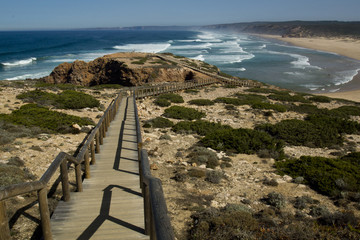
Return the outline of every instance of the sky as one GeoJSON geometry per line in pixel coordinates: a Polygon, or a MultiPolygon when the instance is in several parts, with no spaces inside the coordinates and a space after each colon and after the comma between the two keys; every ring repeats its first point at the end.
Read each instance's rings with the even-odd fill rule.
{"type": "Polygon", "coordinates": [[[34,30],[113,27],[148,26],[193,26],[228,23],[260,21],[320,20],[360,21],[360,0],[178,0],[174,1],[170,0],[63,0],[59,1],[51,0],[1,0],[0,9],[0,30],[34,30]]]}

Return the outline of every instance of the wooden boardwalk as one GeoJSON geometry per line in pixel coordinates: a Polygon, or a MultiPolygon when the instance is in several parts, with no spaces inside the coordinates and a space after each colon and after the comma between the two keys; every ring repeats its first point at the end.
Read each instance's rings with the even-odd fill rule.
{"type": "Polygon", "coordinates": [[[51,219],[52,234],[54,239],[62,239],[66,240],[77,239],[150,239],[144,233],[144,219],[143,200],[140,187],[138,154],[137,147],[136,128],[134,110],[134,105],[131,97],[124,97],[121,102],[119,111],[110,126],[103,144],[100,153],[96,154],[96,165],[91,165],[91,178],[84,180],[83,185],[84,192],[72,192],[70,201],[66,202],[60,201],[51,219]]]}

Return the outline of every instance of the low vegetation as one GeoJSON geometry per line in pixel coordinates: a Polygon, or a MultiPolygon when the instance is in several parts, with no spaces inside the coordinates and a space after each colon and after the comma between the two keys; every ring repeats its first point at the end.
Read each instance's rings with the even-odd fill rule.
{"type": "Polygon", "coordinates": [[[144,125],[142,126],[145,128],[151,128],[149,127],[158,128],[165,128],[172,127],[174,125],[173,122],[168,119],[161,117],[156,117],[156,118],[146,121],[144,125]]]}
{"type": "Polygon", "coordinates": [[[214,105],[214,102],[208,99],[195,99],[188,102],[188,103],[193,105],[202,106],[207,106],[214,105]]]}
{"type": "Polygon", "coordinates": [[[165,109],[165,113],[163,114],[165,117],[177,119],[191,120],[200,119],[206,116],[206,114],[202,112],[196,110],[196,109],[184,107],[182,106],[172,106],[169,108],[165,109]]]}
{"type": "Polygon", "coordinates": [[[0,114],[0,120],[10,123],[18,125],[22,125],[28,127],[37,127],[41,128],[44,132],[50,132],[69,133],[73,132],[73,128],[71,126],[76,123],[81,126],[86,125],[94,125],[93,121],[87,118],[82,118],[54,111],[49,110],[48,108],[39,106],[35,104],[27,104],[14,111],[10,114],[0,114]]]}
{"type": "Polygon", "coordinates": [[[162,94],[157,97],[154,101],[154,104],[161,107],[167,107],[171,105],[171,103],[184,103],[183,97],[177,94],[171,93],[165,93],[167,94],[162,94]]]}
{"type": "Polygon", "coordinates": [[[90,95],[72,90],[66,90],[58,94],[51,93],[38,90],[34,90],[28,92],[17,95],[17,99],[22,99],[23,101],[32,103],[36,103],[43,106],[53,106],[57,108],[64,109],[79,109],[88,107],[91,108],[100,106],[100,102],[96,99],[90,95]]]}
{"type": "Polygon", "coordinates": [[[216,150],[221,151],[235,152],[236,153],[253,154],[265,150],[269,152],[274,158],[281,158],[283,154],[282,146],[283,147],[282,142],[277,140],[273,138],[268,134],[264,132],[259,131],[250,129],[243,129],[228,129],[216,130],[208,134],[200,141],[205,147],[209,147],[216,150]]]}
{"type": "Polygon", "coordinates": [[[272,99],[273,100],[287,102],[298,102],[304,103],[308,103],[312,102],[308,100],[301,95],[299,94],[290,95],[288,92],[278,92],[280,93],[275,93],[268,96],[268,98],[272,99]]]}
{"type": "Polygon", "coordinates": [[[315,157],[303,156],[299,159],[290,159],[283,161],[276,162],[276,167],[280,174],[288,174],[294,178],[299,177],[303,177],[306,184],[307,184],[312,188],[322,194],[333,197],[344,197],[354,201],[360,201],[360,178],[359,174],[360,168],[360,152],[352,153],[341,158],[335,159],[320,157],[315,157]]]}
{"type": "Polygon", "coordinates": [[[352,134],[360,131],[360,124],[356,122],[335,117],[331,117],[326,115],[309,115],[304,121],[295,119],[285,120],[273,125],[269,124],[264,124],[256,127],[257,130],[261,130],[280,140],[283,140],[291,145],[301,145],[311,147],[333,147],[338,145],[342,145],[344,140],[342,134],[352,134]]]}

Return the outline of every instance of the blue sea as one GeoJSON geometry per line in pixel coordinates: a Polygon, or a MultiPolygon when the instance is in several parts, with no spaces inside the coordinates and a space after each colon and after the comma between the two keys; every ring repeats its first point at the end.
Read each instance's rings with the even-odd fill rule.
{"type": "Polygon", "coordinates": [[[135,51],[156,53],[169,52],[191,58],[205,61],[219,67],[222,71],[232,75],[251,79],[299,91],[310,92],[335,92],[352,79],[360,70],[360,61],[355,60],[335,54],[296,47],[280,41],[266,39],[256,36],[241,34],[229,34],[212,32],[192,31],[157,31],[135,30],[91,30],[77,31],[40,31],[0,32],[0,80],[17,80],[31,78],[38,78],[48,75],[59,64],[63,62],[72,62],[76,60],[90,61],[103,55],[122,51],[130,52],[135,51]]]}

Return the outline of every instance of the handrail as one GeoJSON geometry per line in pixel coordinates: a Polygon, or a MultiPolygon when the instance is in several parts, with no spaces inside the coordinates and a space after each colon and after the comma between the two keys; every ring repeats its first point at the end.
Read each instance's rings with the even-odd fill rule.
{"type": "Polygon", "coordinates": [[[106,110],[91,133],[85,138],[86,140],[84,144],[81,148],[78,154],[74,157],[64,152],[59,153],[49,167],[38,181],[29,182],[16,184],[0,188],[0,239],[10,239],[10,230],[6,214],[5,201],[6,199],[30,192],[37,191],[38,195],[39,206],[44,239],[47,240],[52,239],[50,223],[50,214],[47,197],[47,185],[52,177],[60,167],[60,173],[62,185],[63,197],[64,201],[70,201],[70,195],[68,173],[68,162],[75,165],[75,174],[77,187],[77,191],[82,192],[82,175],[81,164],[84,163],[85,167],[85,178],[90,178],[90,163],[95,163],[95,153],[100,151],[99,145],[101,145],[105,136],[107,128],[115,116],[123,93],[121,91],[116,98],[111,102],[106,110]]]}
{"type": "MultiPolygon", "coordinates": [[[[83,190],[82,185],[82,175],[81,164],[84,164],[85,169],[84,174],[84,178],[90,178],[90,164],[96,164],[95,153],[99,153],[102,144],[111,121],[113,120],[119,107],[123,92],[120,92],[116,98],[112,101],[96,125],[88,136],[84,139],[84,143],[77,155],[74,157],[64,152],[60,152],[46,171],[38,181],[16,184],[0,188],[0,239],[10,239],[10,232],[4,200],[23,194],[37,191],[43,236],[45,240],[51,240],[52,236],[50,224],[50,214],[47,197],[47,185],[59,167],[62,186],[63,201],[70,201],[70,195],[68,173],[68,164],[75,164],[76,191],[80,192],[83,190]]],[[[133,87],[133,97],[135,109],[138,148],[140,180],[140,185],[142,189],[144,200],[145,222],[145,233],[150,235],[151,239],[168,240],[175,239],[167,211],[166,203],[162,188],[161,181],[151,175],[147,154],[146,150],[142,149],[142,140],[138,112],[136,105],[136,98],[158,95],[164,93],[205,86],[218,82],[216,79],[207,79],[205,80],[189,81],[182,83],[171,83],[145,87],[133,87]]]]}
{"type": "Polygon", "coordinates": [[[175,239],[173,231],[167,209],[166,202],[163,191],[162,186],[161,180],[152,176],[150,171],[150,167],[146,149],[142,149],[142,141],[140,124],[136,102],[135,90],[133,96],[133,101],[135,112],[135,117],[136,127],[139,158],[140,181],[140,185],[142,190],[142,194],[144,198],[145,233],[150,235],[150,239],[165,240],[170,240],[175,239]]]}

